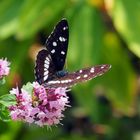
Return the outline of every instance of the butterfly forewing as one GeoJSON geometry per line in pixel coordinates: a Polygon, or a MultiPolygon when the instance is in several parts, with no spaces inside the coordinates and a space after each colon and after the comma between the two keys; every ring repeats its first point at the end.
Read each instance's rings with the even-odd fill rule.
{"type": "Polygon", "coordinates": [[[48,87],[48,86],[56,88],[57,87],[70,87],[78,83],[84,82],[92,79],[98,76],[100,76],[109,70],[111,66],[107,64],[105,65],[98,65],[94,67],[83,69],[80,70],[72,73],[70,73],[67,75],[63,77],[54,79],[55,80],[49,81],[47,82],[49,83],[45,83],[44,86],[48,87]]]}
{"type": "Polygon", "coordinates": [[[51,58],[51,57],[48,51],[46,50],[41,50],[38,54],[37,56],[35,70],[35,75],[36,81],[40,83],[41,84],[42,84],[50,79],[52,79],[53,76],[56,72],[56,70],[51,58]]]}
{"type": "Polygon", "coordinates": [[[62,19],[56,26],[46,41],[46,47],[50,54],[53,62],[57,71],[58,71],[62,70],[64,66],[67,53],[68,45],[69,33],[69,29],[68,24],[66,19],[62,19]]]}

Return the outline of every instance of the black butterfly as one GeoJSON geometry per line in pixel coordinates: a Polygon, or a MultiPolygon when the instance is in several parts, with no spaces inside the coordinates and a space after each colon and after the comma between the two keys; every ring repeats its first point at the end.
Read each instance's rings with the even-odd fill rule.
{"type": "Polygon", "coordinates": [[[36,81],[45,86],[46,87],[50,87],[54,88],[61,87],[69,87],[81,82],[83,82],[94,78],[103,74],[109,70],[111,66],[111,65],[106,64],[102,65],[98,65],[93,67],[82,69],[72,73],[68,73],[67,71],[63,70],[67,53],[68,45],[69,33],[69,29],[68,24],[66,19],[62,19],[56,26],[53,31],[47,39],[45,45],[46,47],[47,48],[42,50],[38,53],[36,62],[35,73],[36,81]]]}

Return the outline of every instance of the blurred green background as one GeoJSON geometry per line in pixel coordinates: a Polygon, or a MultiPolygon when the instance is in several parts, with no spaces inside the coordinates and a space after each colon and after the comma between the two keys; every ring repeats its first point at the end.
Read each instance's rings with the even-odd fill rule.
{"type": "Polygon", "coordinates": [[[86,83],[75,86],[68,94],[71,107],[64,112],[65,116],[64,120],[61,121],[62,125],[52,127],[52,131],[45,128],[41,128],[36,126],[18,122],[6,122],[0,121],[0,140],[66,140],[119,140],[140,140],[140,56],[140,0],[66,0],[37,0],[0,0],[0,58],[7,57],[10,62],[11,60],[11,74],[6,78],[7,82],[4,86],[0,87],[0,94],[7,94],[11,88],[17,85],[21,86],[29,81],[34,81],[34,65],[37,52],[41,49],[44,44],[46,39],[58,21],[64,17],[68,20],[70,28],[70,39],[67,60],[67,68],[70,72],[84,67],[99,64],[107,63],[112,65],[111,70],[104,75],[86,83]]]}

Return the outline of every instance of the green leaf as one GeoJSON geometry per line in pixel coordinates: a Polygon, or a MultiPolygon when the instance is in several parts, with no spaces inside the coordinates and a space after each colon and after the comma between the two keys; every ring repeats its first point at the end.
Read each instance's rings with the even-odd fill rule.
{"type": "Polygon", "coordinates": [[[2,1],[0,7],[0,18],[1,16],[0,25],[0,31],[1,29],[0,35],[0,39],[4,39],[7,38],[15,33],[17,29],[18,25],[18,15],[20,10],[21,4],[22,6],[22,1],[8,0],[6,1],[2,1]]]}
{"type": "Polygon", "coordinates": [[[1,85],[5,84],[6,80],[5,82],[5,78],[1,78],[3,79],[0,79],[0,85],[1,85]]]}
{"type": "Polygon", "coordinates": [[[134,112],[133,105],[135,97],[136,88],[134,83],[136,79],[135,74],[129,60],[129,58],[123,48],[121,42],[116,34],[112,32],[108,32],[108,31],[103,23],[102,17],[98,10],[95,8],[84,5],[82,5],[80,10],[76,12],[74,16],[71,24],[70,41],[69,49],[72,55],[69,55],[69,62],[70,68],[75,70],[79,68],[85,67],[89,67],[95,64],[102,64],[107,63],[112,65],[111,70],[102,76],[85,83],[78,85],[74,88],[75,93],[74,95],[81,106],[85,108],[87,113],[96,121],[99,121],[102,116],[98,107],[98,100],[96,96],[101,90],[109,101],[110,101],[114,109],[126,115],[132,115],[134,112]],[[84,16],[84,21],[83,19],[84,16]],[[123,62],[122,60],[123,57],[123,62]]]}
{"type": "Polygon", "coordinates": [[[111,16],[115,26],[118,31],[126,42],[130,50],[134,53],[139,57],[140,57],[140,38],[139,40],[140,32],[140,20],[139,22],[140,15],[140,11],[139,13],[140,7],[139,0],[112,0],[112,2],[106,0],[106,6],[110,15],[111,16]]]}
{"type": "Polygon", "coordinates": [[[10,121],[11,119],[10,118],[8,109],[4,106],[0,105],[0,120],[5,121],[10,121]]]}
{"type": "MultiPolygon", "coordinates": [[[[104,59],[106,58],[101,59],[101,52],[104,46],[103,43],[103,37],[105,30],[105,28],[99,12],[96,8],[92,7],[89,6],[84,3],[79,7],[74,7],[78,10],[75,10],[74,16],[70,28],[71,26],[70,35],[70,39],[69,52],[73,55],[69,55],[69,62],[70,68],[75,70],[80,69],[84,67],[88,67],[105,62],[106,64],[107,62],[108,61],[104,59]],[[83,19],[84,16],[84,21],[83,19]]],[[[95,121],[98,121],[100,117],[99,115],[98,104],[95,96],[93,92],[94,85],[92,81],[89,81],[89,82],[78,85],[74,88],[75,93],[74,95],[79,103],[81,107],[82,105],[86,111],[86,113],[90,115],[90,117],[94,118],[95,121]]]]}
{"type": "Polygon", "coordinates": [[[37,1],[36,2],[35,4],[34,0],[27,1],[29,0],[25,0],[22,6],[20,14],[19,27],[18,25],[17,36],[20,38],[28,38],[32,36],[38,32],[38,31],[44,27],[48,26],[51,20],[58,16],[59,16],[60,13],[63,12],[63,8],[67,6],[65,5],[69,2],[66,0],[61,0],[61,4],[60,2],[56,0],[51,1],[47,0],[37,1]],[[29,14],[26,14],[27,13],[29,14]]]}
{"type": "Polygon", "coordinates": [[[26,90],[29,94],[32,94],[33,90],[33,85],[29,82],[25,85],[23,85],[22,89],[26,90]]]}
{"type": "Polygon", "coordinates": [[[0,96],[0,104],[5,105],[3,106],[8,107],[12,105],[16,104],[16,99],[15,95],[8,94],[0,96]]]}

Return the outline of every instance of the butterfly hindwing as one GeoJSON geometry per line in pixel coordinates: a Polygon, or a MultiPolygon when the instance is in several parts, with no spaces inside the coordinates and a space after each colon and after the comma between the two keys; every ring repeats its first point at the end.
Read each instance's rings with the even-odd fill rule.
{"type": "Polygon", "coordinates": [[[38,54],[37,56],[35,70],[35,75],[36,81],[40,83],[41,84],[42,84],[51,78],[51,80],[53,76],[56,72],[55,67],[53,63],[50,55],[48,51],[46,50],[41,50],[38,54]]]}
{"type": "Polygon", "coordinates": [[[46,47],[51,56],[53,62],[57,71],[58,71],[62,70],[64,66],[67,53],[68,45],[69,33],[69,29],[68,24],[66,19],[62,19],[56,26],[48,38],[47,37],[46,43],[46,47]]]}
{"type": "Polygon", "coordinates": [[[84,82],[92,79],[98,76],[100,76],[109,70],[111,66],[107,64],[103,65],[98,65],[90,68],[82,69],[78,71],[71,73],[70,73],[67,75],[63,77],[54,79],[55,80],[48,81],[48,83],[45,83],[44,86],[50,86],[55,88],[58,87],[70,87],[78,83],[84,82]]]}

